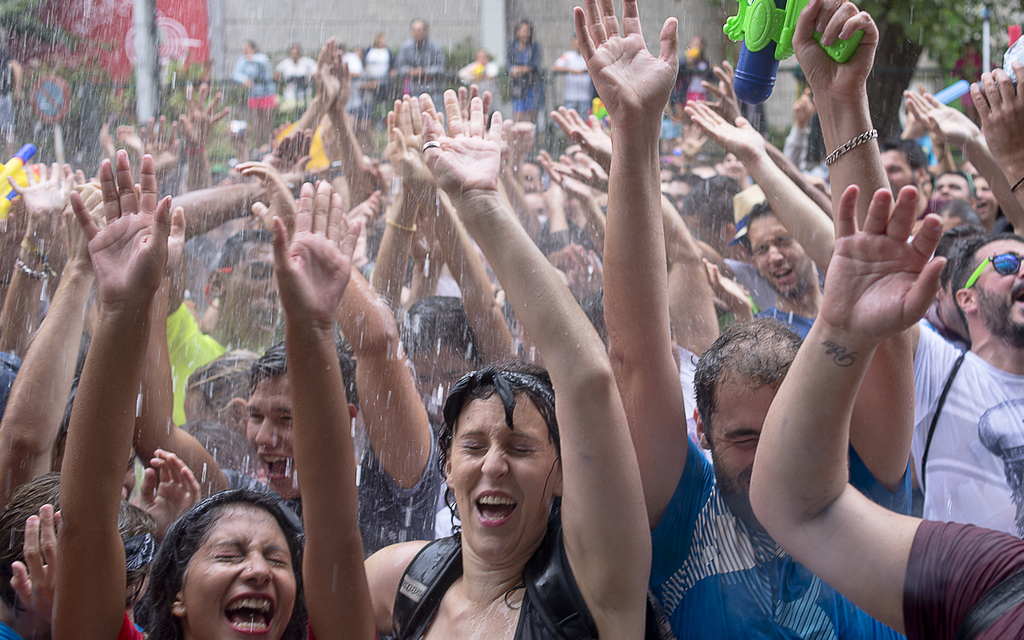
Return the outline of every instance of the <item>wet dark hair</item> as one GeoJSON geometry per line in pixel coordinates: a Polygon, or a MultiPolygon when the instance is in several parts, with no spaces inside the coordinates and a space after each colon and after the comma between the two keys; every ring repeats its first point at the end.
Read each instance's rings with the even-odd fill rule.
{"type": "Polygon", "coordinates": [[[440,353],[441,348],[447,348],[457,354],[461,354],[477,368],[483,364],[478,350],[475,345],[475,337],[460,299],[456,297],[438,296],[430,296],[421,299],[412,305],[407,312],[403,321],[402,333],[403,345],[407,353],[440,353]]]}
{"type": "MultiPolygon", "coordinates": [[[[10,583],[12,576],[12,565],[14,561],[25,561],[23,550],[25,530],[25,522],[31,515],[37,515],[41,507],[46,504],[52,505],[55,512],[60,510],[60,475],[52,472],[37,477],[16,490],[0,516],[0,539],[8,543],[0,546],[0,599],[10,607],[14,608],[16,593],[10,583]]],[[[126,541],[137,536],[156,533],[157,525],[152,515],[122,500],[118,512],[118,529],[122,539],[126,541]]],[[[126,608],[130,607],[140,592],[144,579],[149,572],[150,564],[143,561],[130,568],[126,567],[126,585],[134,588],[133,595],[126,603],[126,608]]]]}
{"type": "Polygon", "coordinates": [[[734,324],[726,328],[699,359],[695,370],[694,381],[697,408],[709,440],[713,422],[718,408],[717,389],[722,382],[731,379],[745,384],[751,389],[758,389],[764,386],[778,388],[788,372],[802,341],[798,335],[777,321],[769,319],[756,319],[748,322],[734,324]]]}
{"type": "Polygon", "coordinates": [[[217,268],[221,269],[233,267],[240,263],[247,254],[245,245],[252,243],[261,244],[272,244],[273,240],[272,234],[264,229],[245,229],[229,237],[225,242],[220,254],[217,268]]]}
{"type": "Polygon", "coordinates": [[[963,224],[972,225],[980,225],[980,219],[974,208],[968,203],[958,199],[954,199],[943,206],[938,213],[941,218],[950,217],[959,218],[963,224]]]}
{"type": "Polygon", "coordinates": [[[746,217],[747,232],[740,238],[739,242],[749,251],[753,252],[753,247],[749,235],[749,231],[754,221],[767,216],[777,216],[768,201],[763,201],[754,205],[748,213],[746,217]]]}
{"type": "Polygon", "coordinates": [[[244,350],[236,350],[224,354],[195,370],[189,377],[185,393],[199,392],[206,409],[212,413],[217,414],[225,409],[234,398],[243,397],[249,387],[249,374],[252,365],[259,357],[256,353],[244,350]]]}
{"type": "MultiPolygon", "coordinates": [[[[288,374],[285,342],[281,342],[271,347],[258,359],[253,363],[249,373],[250,394],[254,392],[258,383],[267,380],[288,374]]],[[[356,365],[354,356],[351,347],[348,342],[341,339],[335,335],[335,346],[347,401],[358,408],[359,404],[355,373],[356,365]]]]}
{"type": "Polygon", "coordinates": [[[987,236],[987,232],[980,225],[968,224],[961,224],[944,232],[935,250],[934,255],[948,258],[940,276],[940,286],[944,288],[948,287],[951,281],[954,267],[963,249],[965,241],[972,238],[987,236]]]}
{"type": "MultiPolygon", "coordinates": [[[[548,372],[542,367],[519,360],[509,360],[496,366],[491,365],[467,374],[453,386],[447,398],[442,412],[443,420],[438,432],[437,439],[439,451],[438,465],[441,475],[445,477],[454,436],[456,421],[469,401],[486,399],[497,393],[503,405],[506,423],[510,430],[514,430],[513,417],[518,395],[524,395],[531,400],[546,424],[549,436],[560,457],[560,439],[555,409],[555,399],[553,387],[548,372]]],[[[449,488],[445,496],[445,501],[454,513],[454,496],[449,488]]]]}
{"type": "Polygon", "coordinates": [[[914,141],[895,138],[881,141],[879,145],[880,154],[889,151],[897,151],[903,154],[912,170],[916,170],[927,166],[928,158],[920,146],[914,141]]]}
{"type": "Polygon", "coordinates": [[[272,516],[283,533],[289,548],[296,581],[296,598],[290,619],[281,640],[303,640],[306,635],[307,617],[304,598],[301,568],[304,541],[301,523],[296,515],[283,506],[273,494],[240,489],[216,494],[196,505],[173,524],[167,533],[152,563],[149,587],[142,608],[144,614],[141,623],[147,631],[149,640],[178,640],[182,639],[181,621],[171,611],[173,603],[182,589],[191,559],[208,538],[214,526],[232,507],[261,509],[272,516]]]}
{"type": "Polygon", "coordinates": [[[1000,240],[1012,240],[1024,243],[1024,237],[1011,233],[1001,233],[996,235],[970,238],[964,241],[957,252],[950,256],[950,261],[954,263],[952,267],[951,286],[956,308],[966,326],[966,316],[956,298],[956,292],[962,289],[969,278],[980,262],[977,258],[977,253],[987,245],[1000,240]]]}
{"type": "Polygon", "coordinates": [[[699,181],[695,183],[690,180],[685,180],[691,183],[691,190],[683,200],[682,213],[697,217],[703,226],[713,234],[720,237],[728,223],[734,222],[734,212],[733,199],[742,189],[736,180],[727,176],[717,175],[708,179],[699,181]]]}

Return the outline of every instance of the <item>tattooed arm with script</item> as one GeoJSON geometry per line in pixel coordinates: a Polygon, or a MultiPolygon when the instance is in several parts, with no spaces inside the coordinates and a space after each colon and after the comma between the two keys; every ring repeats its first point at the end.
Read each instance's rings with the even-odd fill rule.
{"type": "MultiPolygon", "coordinates": [[[[861,231],[854,217],[858,189],[850,186],[842,196],[836,220],[837,242],[826,283],[821,311],[768,412],[755,460],[750,485],[750,501],[761,524],[791,555],[871,615],[901,632],[904,628],[903,589],[911,548],[920,520],[893,513],[871,502],[847,483],[847,450],[853,404],[875,350],[884,340],[910,327],[924,313],[936,290],[943,259],[928,260],[942,232],[937,217],[929,216],[912,242],[907,242],[914,219],[916,194],[911,188],[901,191],[893,209],[892,196],[886,189],[875,193],[861,231]]],[[[877,420],[901,420],[898,416],[877,416],[877,420]]],[[[907,425],[893,424],[889,428],[900,429],[907,425]]]]}

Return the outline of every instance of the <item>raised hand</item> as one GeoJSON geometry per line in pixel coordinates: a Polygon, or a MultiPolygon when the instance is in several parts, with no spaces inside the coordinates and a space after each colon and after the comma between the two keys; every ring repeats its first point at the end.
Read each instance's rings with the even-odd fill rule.
{"type": "Polygon", "coordinates": [[[147,307],[152,296],[162,281],[167,254],[167,240],[170,229],[170,196],[159,201],[153,161],[149,155],[143,157],[140,193],[136,195],[127,154],[122,150],[117,153],[116,160],[118,181],[115,185],[114,171],[109,161],[104,160],[100,168],[101,189],[103,194],[105,226],[101,231],[90,216],[80,195],[72,192],[71,199],[73,210],[89,241],[89,250],[96,275],[100,300],[105,305],[130,308],[147,307]]]}
{"type": "MultiPolygon", "coordinates": [[[[982,123],[982,129],[992,154],[1004,169],[1008,173],[1007,177],[1012,185],[1022,177],[1019,173],[1024,166],[1024,91],[1020,91],[1006,73],[997,67],[993,72],[983,74],[980,83],[972,84],[971,93],[977,107],[982,123]]],[[[1017,78],[1024,78],[1024,66],[1013,62],[1013,69],[1017,78]]]]}
{"type": "Polygon", "coordinates": [[[348,101],[351,90],[351,78],[346,65],[342,60],[342,55],[338,48],[336,39],[332,37],[324,44],[317,58],[317,69],[315,77],[316,91],[316,97],[325,108],[329,109],[337,107],[344,108],[348,101]]]}
{"type": "Polygon", "coordinates": [[[660,126],[661,115],[678,74],[677,50],[678,42],[676,18],[667,19],[660,34],[660,56],[655,58],[648,50],[642,33],[636,0],[623,0],[622,34],[614,10],[614,0],[586,0],[584,8],[576,7],[574,13],[576,32],[581,53],[586,61],[590,75],[615,127],[640,122],[648,126],[660,126]]]}
{"type": "Polygon", "coordinates": [[[262,162],[247,162],[236,165],[236,170],[246,177],[254,177],[266,186],[270,204],[269,208],[259,202],[253,204],[252,211],[262,223],[267,230],[273,232],[274,218],[279,218],[284,222],[288,233],[292,232],[297,209],[292,193],[284,177],[268,163],[262,162]]]}
{"type": "Polygon", "coordinates": [[[423,136],[423,119],[421,113],[421,103],[419,98],[404,96],[402,100],[395,100],[394,109],[387,114],[388,141],[386,152],[397,172],[404,180],[416,185],[434,185],[434,179],[424,161],[422,152],[423,136]]]}
{"type": "Polygon", "coordinates": [[[493,113],[489,130],[485,126],[485,115],[482,108],[482,101],[478,98],[471,101],[469,121],[463,121],[455,92],[448,89],[444,95],[449,134],[445,135],[440,115],[436,113],[432,102],[427,94],[421,95],[421,104],[426,103],[423,113],[423,138],[426,145],[434,141],[438,146],[423,151],[427,165],[441,188],[445,190],[455,203],[477,194],[495,195],[498,190],[502,120],[500,112],[493,113]]]}
{"type": "Polygon", "coordinates": [[[45,164],[37,165],[39,173],[38,179],[32,170],[27,171],[28,185],[23,187],[17,184],[13,178],[7,178],[11,187],[23,200],[28,218],[28,228],[30,233],[42,234],[48,237],[52,236],[59,215],[66,206],[77,179],[66,164],[63,169],[54,162],[48,172],[45,164]]]}
{"type": "Polygon", "coordinates": [[[55,512],[52,506],[48,504],[41,507],[38,515],[30,516],[25,523],[23,547],[24,562],[16,561],[12,563],[11,586],[19,597],[19,610],[16,619],[16,630],[25,637],[31,637],[26,631],[45,629],[48,636],[56,586],[57,560],[56,530],[60,522],[60,511],[55,512]]]}
{"type": "Polygon", "coordinates": [[[158,540],[162,540],[171,524],[196,503],[201,496],[201,485],[186,464],[175,454],[161,450],[156,450],[149,467],[144,472],[141,488],[136,500],[136,505],[151,515],[157,521],[157,530],[154,537],[158,540]]]}
{"type": "Polygon", "coordinates": [[[902,188],[893,208],[891,191],[880,188],[872,198],[863,229],[858,231],[855,215],[859,188],[851,186],[842,194],[836,217],[836,243],[827,278],[819,320],[861,338],[879,343],[916,323],[931,303],[938,288],[938,278],[945,261],[944,257],[929,260],[942,234],[940,218],[928,215],[912,241],[907,242],[916,217],[917,191],[912,187],[902,188]]]}
{"type": "Polygon", "coordinates": [[[741,117],[737,118],[735,126],[729,123],[706,104],[701,102],[689,101],[684,108],[685,112],[689,115],[693,122],[706,132],[720,148],[729,153],[733,153],[742,162],[746,164],[765,154],[765,143],[763,138],[752,126],[747,120],[741,117]]]}
{"type": "Polygon", "coordinates": [[[310,158],[310,153],[314,132],[310,129],[301,130],[297,128],[279,141],[271,154],[264,156],[262,162],[268,164],[284,176],[290,174],[298,174],[297,182],[301,180],[304,167],[310,158]]]}
{"type": "Polygon", "coordinates": [[[193,90],[191,85],[186,87],[186,113],[180,117],[179,129],[184,139],[187,153],[194,153],[204,149],[213,126],[230,114],[230,107],[216,111],[222,99],[222,92],[217,92],[212,99],[209,99],[210,86],[204,83],[199,86],[198,95],[193,99],[193,90]]]}
{"type": "Polygon", "coordinates": [[[717,85],[703,80],[701,84],[710,96],[714,96],[715,100],[707,102],[708,106],[715,110],[726,121],[732,123],[741,115],[738,99],[733,88],[733,81],[735,73],[729,61],[723,61],[721,65],[714,66],[713,71],[718,80],[717,85]]]}
{"type": "Polygon", "coordinates": [[[810,89],[806,88],[794,103],[792,109],[794,121],[794,126],[800,129],[807,129],[815,112],[815,108],[810,89]]]}
{"type": "Polygon", "coordinates": [[[153,117],[149,119],[148,127],[144,126],[141,130],[141,135],[144,144],[143,153],[152,155],[157,176],[163,175],[175,167],[179,158],[179,152],[180,142],[178,138],[178,123],[174,122],[168,128],[166,116],[160,116],[158,126],[153,117]]]}
{"type": "Polygon", "coordinates": [[[553,119],[573,142],[580,145],[584,151],[603,167],[606,172],[610,169],[612,150],[612,144],[610,136],[604,130],[596,116],[590,116],[586,122],[581,117],[574,109],[568,109],[563,106],[551,113],[553,119]]]}
{"type": "Polygon", "coordinates": [[[275,220],[274,231],[275,270],[277,275],[281,300],[289,322],[309,323],[318,328],[333,331],[335,313],[349,281],[352,255],[359,233],[358,225],[349,227],[345,220],[341,195],[335,193],[329,182],[322,181],[315,190],[309,182],[303,185],[298,203],[294,234],[289,242],[284,222],[279,218],[275,220]]]}
{"type": "Polygon", "coordinates": [[[870,15],[848,0],[810,0],[801,13],[793,37],[793,47],[802,70],[815,95],[829,94],[837,99],[859,97],[864,90],[866,79],[871,70],[879,37],[877,27],[870,15]],[[813,37],[815,31],[822,32],[821,45],[829,46],[839,39],[847,39],[859,30],[865,31],[863,37],[853,56],[845,63],[837,63],[829,56],[813,37]]]}
{"type": "Polygon", "coordinates": [[[923,124],[928,133],[943,141],[948,141],[957,146],[962,147],[981,136],[981,130],[973,121],[961,112],[938,101],[929,93],[922,94],[910,91],[905,91],[904,96],[907,102],[908,117],[911,114],[923,124]]]}

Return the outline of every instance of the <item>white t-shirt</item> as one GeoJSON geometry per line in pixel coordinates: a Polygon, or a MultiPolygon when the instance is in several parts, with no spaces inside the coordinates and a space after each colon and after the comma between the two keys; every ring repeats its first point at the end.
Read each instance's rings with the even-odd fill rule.
{"type": "Polygon", "coordinates": [[[387,76],[390,70],[391,55],[388,49],[384,48],[370,48],[365,53],[364,69],[368,78],[381,78],[387,76]]]}
{"type": "MultiPolygon", "coordinates": [[[[967,523],[1019,536],[1024,535],[1024,517],[1018,522],[1018,510],[1024,516],[1024,376],[1010,374],[991,365],[969,351],[955,378],[940,414],[929,451],[925,479],[924,519],[967,523]]],[[[929,428],[943,387],[960,352],[932,330],[922,326],[914,364],[915,394],[915,426],[911,457],[920,483],[922,458],[929,428]]]]}
{"type": "MultiPolygon", "coordinates": [[[[349,51],[343,54],[342,61],[347,65],[349,73],[353,79],[363,75],[363,66],[362,61],[357,53],[349,51]]],[[[346,105],[346,110],[351,112],[359,108],[362,103],[361,92],[356,90],[352,90],[347,104],[346,105]]]]}
{"type": "MultiPolygon", "coordinates": [[[[590,75],[585,73],[566,73],[564,101],[569,102],[589,102],[592,96],[590,75]]],[[[582,55],[572,50],[567,50],[554,63],[553,67],[568,69],[573,72],[582,71],[587,71],[586,63],[582,55]]]]}
{"type": "Polygon", "coordinates": [[[283,96],[284,100],[289,101],[296,100],[296,85],[294,80],[298,78],[310,78],[307,88],[311,96],[313,85],[311,78],[316,71],[316,62],[308,57],[302,55],[297,62],[288,57],[277,64],[276,70],[284,78],[285,84],[283,92],[283,96]]]}

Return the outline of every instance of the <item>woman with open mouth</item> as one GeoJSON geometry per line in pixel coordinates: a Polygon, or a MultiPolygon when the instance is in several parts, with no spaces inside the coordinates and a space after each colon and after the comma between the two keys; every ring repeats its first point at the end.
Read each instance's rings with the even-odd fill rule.
{"type": "MultiPolygon", "coordinates": [[[[365,561],[378,632],[404,640],[424,638],[640,638],[645,636],[645,608],[651,549],[638,467],[606,348],[572,294],[498,193],[502,115],[495,113],[488,129],[480,98],[472,98],[465,121],[455,92],[445,93],[448,132],[428,96],[422,95],[425,161],[488,260],[549,371],[521,363],[485,367],[462,378],[450,392],[443,410],[444,423],[439,434],[440,465],[462,524],[458,535],[431,542],[408,542],[384,548],[365,561]]],[[[639,47],[618,61],[639,73],[662,60],[637,54],[639,47]]],[[[657,157],[652,155],[651,175],[657,178],[657,157]]],[[[583,14],[577,9],[577,32],[582,31],[583,14]]],[[[657,188],[651,206],[661,206],[657,188]]],[[[635,1],[627,0],[627,10],[636,11],[635,1]]]]}
{"type": "MultiPolygon", "coordinates": [[[[362,575],[363,552],[356,517],[355,459],[349,431],[334,428],[349,413],[334,346],[332,317],[348,281],[355,235],[346,233],[339,196],[329,193],[313,212],[313,186],[306,184],[299,202],[293,237],[289,238],[279,219],[275,235],[275,265],[285,312],[289,364],[294,382],[295,456],[307,471],[303,494],[305,527],[274,496],[241,490],[220,493],[195,506],[170,528],[155,559],[143,619],[151,640],[224,640],[256,637],[274,640],[373,638],[374,629],[367,587],[362,575]],[[338,582],[336,577],[357,575],[361,578],[338,582]]],[[[102,312],[82,375],[69,429],[60,493],[64,516],[57,548],[57,576],[53,639],[138,640],[143,637],[125,616],[125,550],[116,526],[125,455],[132,445],[139,381],[145,363],[151,304],[163,280],[171,222],[170,197],[158,203],[153,158],[144,156],[139,198],[133,190],[128,156],[122,151],[115,157],[120,193],[110,163],[105,160],[100,170],[107,225],[100,231],[76,194],[72,206],[88,240],[102,312]]]]}

